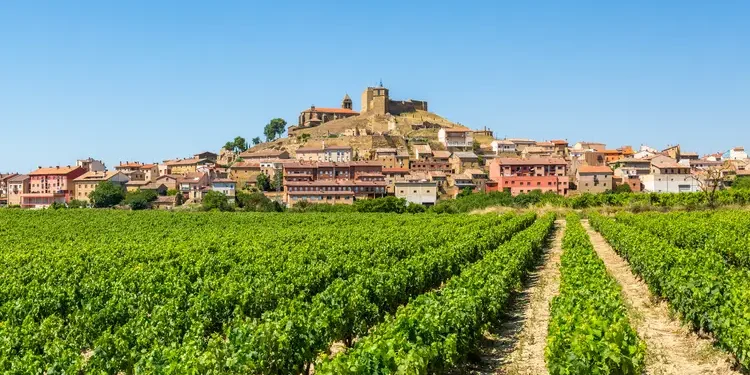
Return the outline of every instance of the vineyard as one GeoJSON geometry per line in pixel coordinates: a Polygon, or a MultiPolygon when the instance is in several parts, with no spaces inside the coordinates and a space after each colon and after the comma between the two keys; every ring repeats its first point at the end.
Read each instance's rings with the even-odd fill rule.
{"type": "Polygon", "coordinates": [[[741,369],[748,369],[750,358],[750,214],[737,211],[600,215],[592,212],[585,221],[576,214],[555,222],[554,214],[512,213],[500,215],[370,214],[184,213],[75,210],[45,211],[2,210],[0,220],[0,372],[8,374],[399,374],[459,373],[488,359],[488,331],[516,343],[507,360],[488,361],[488,371],[505,373],[505,366],[541,362],[543,369],[520,373],[581,374],[652,374],[655,342],[647,327],[654,325],[651,307],[634,303],[634,293],[663,300],[691,330],[708,333],[710,339],[701,339],[729,354],[741,369]],[[498,328],[511,323],[519,294],[532,286],[544,270],[559,272],[559,277],[548,278],[554,286],[548,300],[539,295],[530,302],[549,314],[545,321],[528,323],[520,334],[498,328]],[[535,344],[521,361],[513,359],[526,333],[535,344]],[[623,263],[618,274],[613,258],[623,263]],[[549,258],[557,251],[560,261],[549,258]],[[644,290],[632,289],[641,282],[644,290]]]}

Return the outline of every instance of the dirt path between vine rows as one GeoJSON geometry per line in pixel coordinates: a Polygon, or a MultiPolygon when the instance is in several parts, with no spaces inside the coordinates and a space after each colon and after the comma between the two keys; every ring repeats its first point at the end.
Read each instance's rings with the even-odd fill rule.
{"type": "Polygon", "coordinates": [[[740,374],[740,372],[732,370],[733,361],[729,355],[713,347],[712,340],[702,338],[681,325],[679,321],[671,316],[667,304],[653,299],[645,283],[632,274],[629,264],[616,253],[599,233],[593,230],[586,219],[581,222],[588,233],[595,250],[605,264],[609,272],[622,287],[622,293],[629,311],[631,323],[641,338],[646,342],[647,350],[646,373],[652,375],[675,374],[683,375],[740,374]]]}
{"type": "Polygon", "coordinates": [[[565,224],[565,220],[557,220],[555,224],[554,232],[551,238],[549,247],[536,269],[530,272],[522,290],[513,298],[510,311],[499,326],[486,333],[481,344],[479,355],[467,364],[451,374],[480,374],[537,375],[548,374],[544,359],[544,351],[549,320],[549,305],[553,297],[558,294],[560,278],[559,263],[560,265],[561,245],[565,224]]]}

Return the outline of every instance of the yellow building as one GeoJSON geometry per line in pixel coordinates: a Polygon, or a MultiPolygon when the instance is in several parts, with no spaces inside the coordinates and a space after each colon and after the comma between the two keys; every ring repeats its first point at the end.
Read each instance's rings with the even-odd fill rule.
{"type": "Polygon", "coordinates": [[[180,159],[167,161],[166,163],[168,170],[168,174],[179,175],[198,172],[198,166],[202,166],[213,163],[208,159],[203,159],[195,157],[194,158],[180,159]]]}
{"type": "Polygon", "coordinates": [[[123,186],[128,182],[128,178],[124,173],[117,171],[104,172],[96,171],[94,172],[87,172],[73,180],[74,192],[72,199],[88,202],[90,193],[94,191],[99,183],[106,181],[109,181],[117,185],[123,186]]]}

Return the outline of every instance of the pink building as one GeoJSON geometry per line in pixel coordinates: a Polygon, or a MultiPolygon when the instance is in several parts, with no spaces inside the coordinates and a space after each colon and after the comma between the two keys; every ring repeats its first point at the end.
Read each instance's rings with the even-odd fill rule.
{"type": "Polygon", "coordinates": [[[567,194],[569,187],[569,178],[567,174],[567,163],[564,159],[550,158],[519,159],[515,158],[496,158],[489,164],[489,179],[498,183],[497,189],[508,191],[514,196],[523,193],[529,193],[535,190],[543,192],[552,192],[562,195],[567,194]]]}
{"type": "Polygon", "coordinates": [[[53,202],[66,203],[72,199],[74,191],[74,179],[86,173],[86,169],[75,166],[68,166],[62,167],[58,166],[56,167],[43,168],[39,167],[36,171],[29,173],[29,192],[21,195],[21,206],[25,208],[45,208],[50,206],[53,202]]]}

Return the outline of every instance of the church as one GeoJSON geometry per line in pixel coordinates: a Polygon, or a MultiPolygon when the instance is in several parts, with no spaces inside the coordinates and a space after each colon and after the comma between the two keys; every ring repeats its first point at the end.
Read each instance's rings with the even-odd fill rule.
{"type": "Polygon", "coordinates": [[[299,116],[298,123],[298,128],[307,128],[317,126],[323,123],[334,120],[346,118],[359,115],[359,112],[353,110],[352,100],[347,93],[342,101],[341,108],[318,108],[313,106],[301,112],[299,116]]]}

